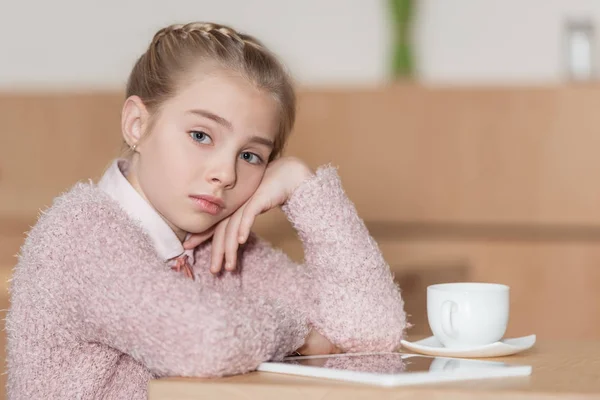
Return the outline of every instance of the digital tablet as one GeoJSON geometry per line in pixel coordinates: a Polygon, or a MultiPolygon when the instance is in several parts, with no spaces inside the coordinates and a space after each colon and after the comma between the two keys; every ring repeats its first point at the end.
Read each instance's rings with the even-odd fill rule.
{"type": "Polygon", "coordinates": [[[502,362],[427,356],[403,353],[355,353],[333,355],[288,357],[278,362],[265,362],[259,365],[258,371],[270,372],[338,380],[391,387],[396,386],[426,384],[466,380],[523,376],[531,375],[532,369],[529,365],[515,365],[502,362]]]}

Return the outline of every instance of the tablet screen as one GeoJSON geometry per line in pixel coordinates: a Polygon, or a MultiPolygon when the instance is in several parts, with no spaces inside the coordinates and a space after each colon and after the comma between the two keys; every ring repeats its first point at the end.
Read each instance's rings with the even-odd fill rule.
{"type": "Polygon", "coordinates": [[[438,357],[401,353],[353,353],[336,355],[289,357],[279,362],[265,362],[258,367],[258,371],[270,372],[349,381],[387,386],[393,386],[415,384],[422,384],[463,380],[531,375],[532,366],[514,365],[496,361],[485,361],[479,360],[438,357]]]}
{"type": "Polygon", "coordinates": [[[416,372],[445,371],[499,368],[507,367],[505,363],[499,362],[446,358],[397,353],[387,353],[383,354],[345,354],[329,356],[299,357],[288,357],[282,363],[323,368],[382,374],[394,374],[416,372]]]}

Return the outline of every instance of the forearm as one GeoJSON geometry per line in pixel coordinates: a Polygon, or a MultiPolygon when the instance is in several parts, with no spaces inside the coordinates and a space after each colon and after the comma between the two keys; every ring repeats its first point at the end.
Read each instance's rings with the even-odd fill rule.
{"type": "Polygon", "coordinates": [[[69,291],[69,303],[64,306],[80,323],[82,340],[102,343],[128,354],[159,376],[216,376],[248,372],[265,360],[280,358],[301,346],[309,329],[303,315],[294,309],[286,307],[275,300],[247,296],[243,293],[222,293],[214,289],[201,287],[195,282],[165,267],[150,255],[127,253],[109,263],[101,256],[89,256],[70,265],[65,286],[69,291]]]}
{"type": "Polygon", "coordinates": [[[399,345],[406,326],[404,306],[399,289],[393,280],[389,267],[375,242],[341,187],[341,183],[334,168],[318,170],[317,176],[301,185],[283,208],[290,221],[296,229],[303,244],[305,253],[305,267],[313,278],[311,290],[316,308],[311,316],[311,323],[325,336],[345,351],[392,350],[399,345]]]}

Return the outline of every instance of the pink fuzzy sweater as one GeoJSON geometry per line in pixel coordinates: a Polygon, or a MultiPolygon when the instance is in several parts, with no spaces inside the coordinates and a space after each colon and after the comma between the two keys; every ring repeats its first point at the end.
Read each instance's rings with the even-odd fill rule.
{"type": "Polygon", "coordinates": [[[158,254],[146,231],[94,183],[80,183],[56,199],[31,230],[23,246],[11,285],[11,304],[6,323],[8,335],[8,394],[10,399],[146,399],[148,381],[155,377],[174,376],[216,377],[253,371],[262,361],[282,358],[301,346],[310,328],[314,327],[344,351],[392,351],[398,347],[406,327],[403,301],[386,262],[343,190],[335,168],[327,167],[299,186],[282,209],[298,233],[305,249],[305,264],[299,265],[254,235],[241,250],[239,271],[214,276],[209,272],[210,242],[201,245],[194,252],[194,281],[172,270],[158,254]]]}

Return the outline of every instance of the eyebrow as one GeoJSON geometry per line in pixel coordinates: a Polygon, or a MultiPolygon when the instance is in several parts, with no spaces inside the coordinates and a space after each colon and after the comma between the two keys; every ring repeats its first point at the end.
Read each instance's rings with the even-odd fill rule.
{"type": "Polygon", "coordinates": [[[272,149],[273,147],[274,149],[274,142],[271,140],[263,137],[257,136],[253,136],[250,138],[250,142],[253,142],[264,145],[272,149]]]}
{"type": "MultiPolygon", "coordinates": [[[[229,121],[224,118],[217,115],[209,111],[200,109],[193,109],[188,111],[188,113],[199,115],[212,120],[228,129],[228,130],[232,130],[232,125],[229,121]]],[[[250,137],[250,142],[253,142],[264,145],[270,148],[274,148],[274,143],[272,140],[259,136],[255,136],[250,137]]]]}
{"type": "Polygon", "coordinates": [[[199,115],[212,120],[228,129],[228,130],[232,130],[232,126],[231,122],[230,122],[224,118],[217,115],[209,111],[200,109],[193,109],[188,111],[188,113],[199,115]]]}

